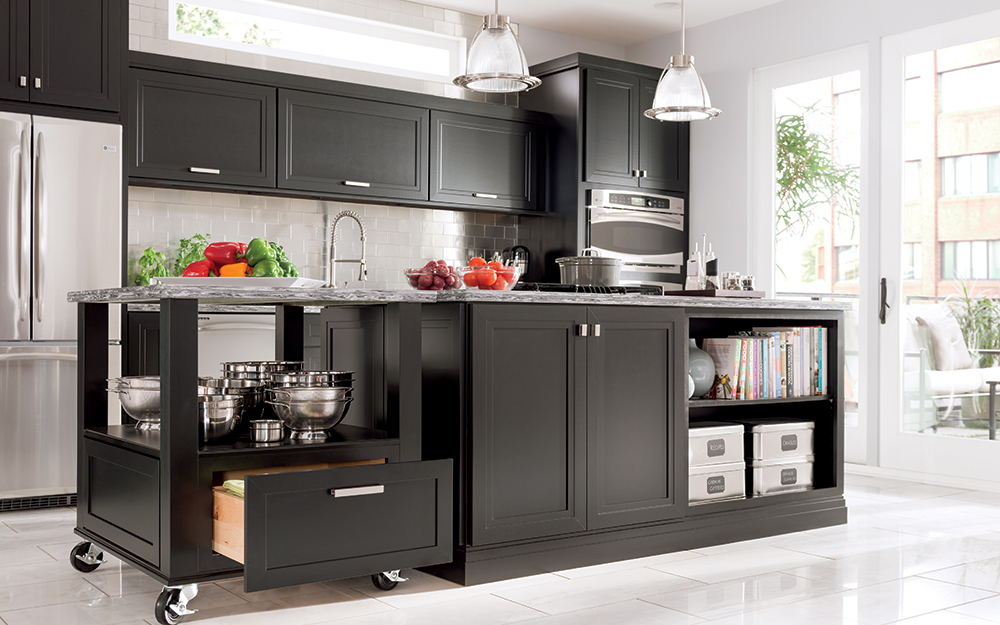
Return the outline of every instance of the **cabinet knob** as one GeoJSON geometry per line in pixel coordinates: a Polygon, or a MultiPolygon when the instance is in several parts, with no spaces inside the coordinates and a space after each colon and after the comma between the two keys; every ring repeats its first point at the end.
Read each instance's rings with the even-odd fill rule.
{"type": "Polygon", "coordinates": [[[26,87],[27,85],[28,80],[27,76],[20,76],[19,79],[19,86],[22,87],[26,87]]]}
{"type": "Polygon", "coordinates": [[[34,88],[37,89],[41,89],[42,85],[41,78],[37,76],[34,80],[34,88]]]}

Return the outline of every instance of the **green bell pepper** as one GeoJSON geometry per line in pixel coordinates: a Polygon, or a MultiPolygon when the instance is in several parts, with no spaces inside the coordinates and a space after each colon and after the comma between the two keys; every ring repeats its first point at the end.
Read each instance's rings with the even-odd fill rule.
{"type": "Polygon", "coordinates": [[[248,265],[255,267],[260,262],[266,260],[277,261],[277,256],[273,248],[269,245],[267,241],[262,238],[254,238],[249,243],[246,250],[245,259],[248,265]]]}
{"type": "Polygon", "coordinates": [[[285,274],[280,264],[276,260],[270,259],[262,259],[257,262],[254,266],[253,264],[252,277],[285,277],[285,274]]]}
{"type": "Polygon", "coordinates": [[[301,277],[295,265],[289,261],[278,261],[284,273],[284,277],[301,277]]]}

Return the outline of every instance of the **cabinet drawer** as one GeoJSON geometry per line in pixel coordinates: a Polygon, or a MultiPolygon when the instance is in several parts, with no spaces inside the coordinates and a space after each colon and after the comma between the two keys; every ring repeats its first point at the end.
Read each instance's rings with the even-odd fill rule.
{"type": "Polygon", "coordinates": [[[244,500],[217,489],[214,493],[213,549],[245,565],[244,584],[247,592],[355,576],[394,569],[420,567],[452,561],[452,460],[423,461],[246,476],[244,500]]]}

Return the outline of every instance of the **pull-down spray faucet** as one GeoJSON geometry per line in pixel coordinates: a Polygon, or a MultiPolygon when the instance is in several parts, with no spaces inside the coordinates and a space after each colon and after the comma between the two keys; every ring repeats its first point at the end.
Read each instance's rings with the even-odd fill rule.
{"type": "MultiPolygon", "coordinates": [[[[366,233],[366,229],[362,218],[354,211],[345,210],[336,215],[333,221],[332,226],[329,260],[329,287],[336,287],[335,272],[336,263],[359,263],[359,268],[358,281],[367,281],[366,256],[365,249],[366,233]],[[336,259],[337,227],[339,223],[343,218],[350,218],[357,222],[360,230],[361,254],[359,259],[336,259]]],[[[348,281],[344,281],[345,288],[348,281]]]]}

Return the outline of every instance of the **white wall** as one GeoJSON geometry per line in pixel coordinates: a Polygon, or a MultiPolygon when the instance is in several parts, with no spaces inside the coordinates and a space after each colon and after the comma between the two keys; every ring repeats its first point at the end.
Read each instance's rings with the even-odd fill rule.
{"type": "Polygon", "coordinates": [[[530,66],[577,52],[582,52],[622,60],[626,59],[626,47],[607,43],[522,25],[518,29],[518,38],[530,66]]]}
{"type": "MultiPolygon", "coordinates": [[[[872,141],[869,156],[875,193],[867,196],[877,198],[878,128],[878,97],[881,78],[880,38],[997,9],[997,0],[789,0],[688,30],[687,52],[694,55],[696,66],[704,79],[714,105],[724,111],[720,117],[709,122],[693,122],[691,137],[691,237],[700,241],[701,233],[707,233],[716,250],[722,250],[720,269],[762,273],[771,269],[753,267],[750,215],[751,197],[751,95],[753,70],[859,44],[869,45],[869,92],[871,96],[872,141]]],[[[627,60],[662,67],[670,55],[679,53],[679,33],[628,47],[627,60]]]]}

